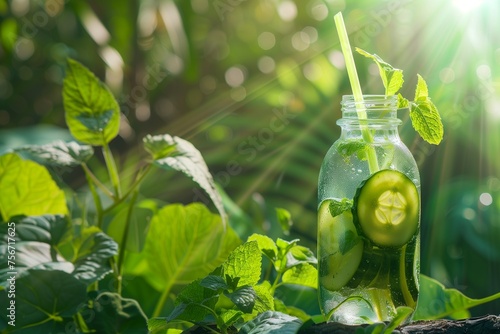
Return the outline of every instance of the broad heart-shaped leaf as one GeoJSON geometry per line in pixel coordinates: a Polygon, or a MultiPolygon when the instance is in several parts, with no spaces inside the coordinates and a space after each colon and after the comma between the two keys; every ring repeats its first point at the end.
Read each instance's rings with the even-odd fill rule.
{"type": "Polygon", "coordinates": [[[444,134],[443,125],[440,116],[436,107],[428,97],[424,99],[420,99],[410,103],[410,116],[413,128],[417,131],[424,140],[431,144],[435,144],[436,145],[440,143],[444,134]]]}
{"type": "Polygon", "coordinates": [[[451,317],[458,318],[466,317],[469,315],[463,312],[473,307],[500,298],[500,293],[495,294],[485,298],[477,299],[468,298],[456,289],[447,289],[439,282],[431,278],[424,275],[420,275],[420,289],[418,302],[416,311],[413,318],[415,320],[427,320],[438,319],[449,316],[451,317]]]}
{"type": "MultiPolygon", "coordinates": [[[[117,254],[117,244],[97,228],[88,228],[83,237],[72,235],[67,237],[65,241],[61,242],[67,230],[67,220],[62,216],[45,215],[30,217],[17,216],[13,218],[16,228],[15,244],[16,248],[16,256],[15,265],[18,278],[25,276],[30,269],[45,270],[60,270],[69,273],[84,283],[89,284],[98,280],[111,271],[109,263],[109,258],[117,254]],[[71,248],[71,252],[59,253],[66,248],[71,248]]],[[[0,246],[0,262],[2,269],[0,269],[0,285],[5,286],[11,270],[8,266],[8,244],[3,242],[0,246]]],[[[8,224],[0,224],[0,240],[7,240],[9,233],[8,224]]]]}
{"type": "Polygon", "coordinates": [[[77,61],[69,59],[67,70],[63,86],[63,100],[65,111],[66,122],[71,133],[76,139],[86,144],[97,146],[102,146],[110,142],[118,133],[119,129],[120,113],[118,104],[112,94],[106,86],[96,78],[94,74],[77,61]]]}
{"type": "Polygon", "coordinates": [[[81,145],[73,141],[67,143],[59,140],[45,145],[30,145],[17,148],[14,151],[27,159],[32,160],[38,163],[46,166],[65,167],[73,167],[82,164],[92,157],[94,152],[92,146],[86,145],[81,145]]]}
{"type": "Polygon", "coordinates": [[[227,260],[222,265],[224,275],[228,275],[233,278],[240,277],[237,287],[248,286],[252,286],[256,285],[260,278],[261,274],[261,269],[262,257],[256,241],[248,241],[231,252],[227,260]]]}
{"type": "Polygon", "coordinates": [[[54,182],[46,168],[32,161],[21,159],[17,154],[9,153],[0,157],[0,213],[2,221],[7,221],[11,217],[17,215],[23,215],[32,216],[46,214],[67,214],[68,210],[66,204],[65,194],[54,182]]]}
{"type": "Polygon", "coordinates": [[[152,156],[157,167],[168,170],[172,169],[183,173],[195,182],[207,193],[222,217],[223,222],[225,223],[226,216],[221,197],[217,190],[213,179],[201,154],[190,142],[175,136],[165,134],[154,136],[148,135],[143,139],[145,148],[152,156]]]}
{"type": "Polygon", "coordinates": [[[147,322],[147,318],[136,300],[123,298],[116,293],[104,292],[99,295],[80,312],[83,314],[94,315],[85,320],[88,328],[94,330],[99,333],[144,334],[148,334],[147,322]]]}
{"type": "Polygon", "coordinates": [[[148,237],[145,244],[143,261],[147,262],[147,269],[143,276],[160,292],[166,286],[171,286],[175,284],[187,284],[208,274],[223,262],[231,251],[241,242],[232,229],[223,225],[219,216],[212,213],[201,203],[194,203],[186,206],[177,204],[166,206],[158,211],[151,221],[148,237]]]}
{"type": "MultiPolygon", "coordinates": [[[[15,328],[21,333],[66,333],[65,327],[68,322],[72,321],[71,317],[77,312],[79,307],[86,301],[86,285],[75,278],[70,274],[57,270],[29,270],[28,274],[16,280],[15,310],[16,314],[15,328]],[[26,328],[23,332],[22,328],[26,328]]],[[[10,298],[7,298],[7,289],[0,292],[0,307],[3,311],[7,309],[10,298]]],[[[7,312],[1,312],[0,315],[1,320],[6,321],[7,312]]]]}
{"type": "Polygon", "coordinates": [[[11,272],[16,272],[17,279],[27,274],[29,269],[60,270],[70,273],[74,270],[74,265],[66,260],[56,252],[54,246],[57,245],[67,230],[67,220],[62,216],[45,215],[45,216],[26,217],[20,216],[13,217],[11,223],[7,224],[0,224],[0,260],[0,286],[7,286],[7,279],[11,277],[11,272]],[[16,252],[14,261],[9,262],[9,242],[14,245],[16,252]],[[16,226],[14,231],[12,226],[16,226]]]}
{"type": "Polygon", "coordinates": [[[303,323],[297,318],[278,312],[272,311],[268,311],[259,315],[255,318],[247,323],[240,329],[239,334],[296,334],[303,323]]]}
{"type": "Polygon", "coordinates": [[[376,54],[371,54],[359,48],[356,48],[356,51],[362,55],[371,59],[376,63],[379,69],[380,75],[386,90],[385,93],[387,96],[396,94],[402,86],[404,81],[403,78],[403,71],[395,68],[383,60],[376,54]]]}
{"type": "Polygon", "coordinates": [[[318,273],[315,267],[308,263],[302,263],[296,266],[295,266],[288,270],[283,274],[282,279],[283,283],[300,285],[309,287],[317,289],[318,285],[318,273]]]}

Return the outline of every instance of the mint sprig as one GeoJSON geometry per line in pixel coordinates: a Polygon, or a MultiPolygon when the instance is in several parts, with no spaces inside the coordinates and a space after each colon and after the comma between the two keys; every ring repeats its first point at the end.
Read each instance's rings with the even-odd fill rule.
{"type": "MultiPolygon", "coordinates": [[[[414,101],[410,101],[402,96],[399,92],[398,97],[398,108],[409,108],[410,112],[410,117],[413,127],[426,142],[437,145],[442,141],[444,133],[443,125],[437,108],[428,95],[428,88],[426,83],[422,76],[418,75],[418,79],[415,94],[414,101]]],[[[377,64],[385,89],[385,95],[396,95],[402,86],[404,81],[403,76],[403,71],[393,67],[376,54],[371,54],[357,47],[356,51],[362,55],[371,59],[377,64]]]]}

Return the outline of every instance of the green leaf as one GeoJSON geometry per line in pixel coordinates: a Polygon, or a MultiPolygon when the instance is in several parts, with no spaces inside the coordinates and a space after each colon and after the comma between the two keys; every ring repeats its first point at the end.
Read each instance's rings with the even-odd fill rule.
{"type": "Polygon", "coordinates": [[[221,277],[216,275],[209,275],[207,276],[201,280],[200,285],[203,287],[216,291],[228,289],[229,287],[225,280],[221,277]]]}
{"type": "Polygon", "coordinates": [[[240,329],[239,334],[293,334],[297,333],[302,323],[298,318],[287,315],[279,312],[272,311],[268,311],[259,315],[255,318],[247,323],[240,329]]]}
{"type": "Polygon", "coordinates": [[[390,334],[398,327],[404,323],[409,316],[413,313],[414,309],[410,307],[403,306],[399,306],[396,310],[396,314],[384,330],[384,334],[390,334]]]}
{"type": "Polygon", "coordinates": [[[249,241],[239,246],[230,253],[228,258],[222,265],[223,273],[234,278],[239,277],[238,287],[247,286],[252,286],[256,285],[260,278],[261,274],[261,267],[262,257],[256,241],[249,241]]]}
{"type": "Polygon", "coordinates": [[[104,292],[97,296],[94,300],[81,311],[84,314],[93,314],[86,322],[88,328],[94,330],[98,333],[142,334],[140,333],[148,334],[147,318],[136,300],[123,298],[116,293],[104,292]]]}
{"type": "Polygon", "coordinates": [[[228,327],[232,325],[240,319],[243,314],[243,312],[239,310],[231,309],[227,310],[224,310],[220,315],[221,320],[222,320],[226,327],[228,327]]]}
{"type": "Polygon", "coordinates": [[[61,255],[56,252],[55,247],[59,242],[67,230],[68,222],[63,216],[44,215],[46,216],[27,217],[19,216],[14,217],[11,222],[15,224],[15,234],[13,237],[8,224],[0,224],[0,240],[3,241],[0,245],[0,278],[0,286],[8,286],[7,280],[10,276],[12,271],[9,264],[9,248],[8,250],[9,239],[14,240],[16,253],[15,266],[16,280],[28,274],[30,269],[51,270],[59,270],[71,273],[74,269],[74,265],[64,259],[61,255]]]}
{"type": "Polygon", "coordinates": [[[273,261],[276,260],[278,252],[277,246],[273,240],[267,236],[259,234],[252,234],[248,239],[248,241],[257,241],[258,246],[262,253],[264,253],[267,257],[273,261]]]}
{"type": "MultiPolygon", "coordinates": [[[[156,203],[151,200],[142,200],[134,206],[130,219],[129,232],[127,237],[126,248],[127,251],[138,253],[141,252],[145,244],[151,220],[156,210],[156,203]]],[[[106,233],[116,241],[119,245],[121,244],[125,227],[126,218],[129,211],[129,203],[125,203],[114,216],[110,223],[105,229],[106,233]]]]}
{"type": "Polygon", "coordinates": [[[256,298],[257,296],[255,291],[252,287],[248,286],[243,286],[230,293],[224,293],[236,306],[240,310],[245,313],[251,313],[254,307],[256,298]]]}
{"type": "Polygon", "coordinates": [[[345,198],[344,198],[340,201],[333,199],[330,200],[329,209],[329,211],[332,217],[335,217],[341,214],[346,211],[350,210],[352,208],[353,202],[352,200],[345,198]]]}
{"type": "Polygon", "coordinates": [[[82,164],[92,157],[94,152],[92,146],[86,145],[81,145],[73,141],[67,143],[59,140],[45,145],[30,145],[17,148],[14,151],[27,159],[34,161],[45,166],[66,167],[73,167],[82,164]]]}
{"type": "Polygon", "coordinates": [[[230,227],[224,227],[219,216],[212,213],[203,205],[199,203],[194,203],[187,206],[177,204],[166,206],[159,210],[151,221],[149,233],[144,247],[142,260],[147,264],[147,271],[141,274],[159,291],[163,291],[164,286],[171,286],[175,284],[187,284],[208,274],[223,262],[229,254],[241,241],[230,227]]]}
{"type": "Polygon", "coordinates": [[[192,179],[195,182],[207,193],[222,217],[225,224],[225,213],[220,194],[217,191],[214,181],[200,152],[189,142],[178,137],[165,134],[154,136],[148,135],[143,139],[145,148],[152,156],[154,160],[154,165],[160,168],[168,170],[172,169],[181,172],[192,179]]]}
{"type": "Polygon", "coordinates": [[[5,222],[11,217],[17,215],[22,215],[33,216],[47,214],[60,214],[64,215],[68,213],[65,196],[64,192],[59,188],[53,180],[45,167],[31,161],[22,159],[17,155],[13,153],[9,153],[0,157],[0,211],[1,217],[5,222]]]}
{"type": "Polygon", "coordinates": [[[370,145],[363,140],[352,139],[347,140],[342,140],[338,142],[337,147],[337,152],[342,155],[347,163],[349,162],[352,155],[356,154],[357,158],[362,161],[366,160],[366,152],[370,145]]]}
{"type": "Polygon", "coordinates": [[[282,277],[282,282],[288,284],[292,284],[304,286],[312,288],[317,289],[318,285],[318,273],[315,267],[308,263],[302,263],[293,267],[285,272],[282,277]]]}
{"type": "Polygon", "coordinates": [[[313,252],[309,248],[299,245],[295,245],[290,248],[287,254],[287,268],[304,263],[317,264],[317,260],[313,252]]]}
{"type": "Polygon", "coordinates": [[[400,94],[402,93],[398,93],[398,109],[407,108],[409,107],[409,101],[400,94]]]}
{"type": "Polygon", "coordinates": [[[218,299],[218,292],[211,289],[206,288],[201,285],[201,279],[198,279],[189,284],[181,290],[176,300],[176,306],[169,316],[167,317],[167,321],[178,320],[184,320],[192,322],[202,321],[210,312],[206,307],[213,310],[214,309],[218,299]],[[200,306],[202,305],[207,307],[200,306]]]}
{"type": "Polygon", "coordinates": [[[404,81],[403,78],[403,71],[395,68],[383,60],[376,54],[371,54],[359,48],[356,48],[356,51],[362,55],[371,59],[376,63],[379,69],[379,72],[385,88],[385,95],[395,95],[399,90],[402,86],[404,81]]]}
{"type": "Polygon", "coordinates": [[[279,225],[280,225],[285,235],[289,235],[290,229],[293,223],[292,221],[290,212],[285,209],[281,208],[275,208],[276,213],[279,225]]]}
{"type": "Polygon", "coordinates": [[[72,59],[68,59],[68,65],[63,87],[63,100],[65,111],[66,122],[70,131],[74,138],[86,144],[97,146],[102,146],[110,142],[118,134],[120,118],[120,113],[118,104],[109,89],[91,72],[80,63],[72,59]]]}
{"type": "Polygon", "coordinates": [[[495,294],[481,299],[473,299],[463,295],[459,290],[445,288],[441,283],[431,278],[424,275],[420,275],[420,290],[418,303],[413,320],[427,320],[438,319],[454,315],[468,315],[462,312],[468,309],[500,298],[500,293],[495,294]]]}
{"type": "Polygon", "coordinates": [[[415,129],[424,140],[431,144],[439,144],[443,138],[444,133],[443,126],[440,116],[436,107],[431,101],[432,100],[428,99],[420,99],[415,102],[410,102],[410,116],[413,128],[415,129]]]}
{"type": "Polygon", "coordinates": [[[417,76],[417,83],[414,100],[416,101],[420,101],[421,100],[425,101],[429,98],[428,92],[428,88],[426,83],[422,76],[421,77],[418,73],[417,76]]]}
{"type": "Polygon", "coordinates": [[[274,310],[274,298],[271,292],[271,285],[269,281],[263,281],[262,283],[253,287],[257,296],[255,304],[253,314],[254,312],[256,317],[256,315],[270,310],[274,310]]]}
{"type": "MultiPolygon", "coordinates": [[[[79,308],[86,300],[86,285],[75,278],[70,274],[57,270],[29,270],[28,274],[16,280],[16,294],[15,298],[16,316],[16,329],[29,328],[29,333],[54,333],[65,332],[65,327],[68,322],[72,321],[71,317],[77,312],[79,308]]],[[[3,310],[7,309],[10,298],[7,298],[7,289],[0,292],[0,308],[3,310]]],[[[7,312],[0,312],[0,321],[6,321],[7,312]]]]}

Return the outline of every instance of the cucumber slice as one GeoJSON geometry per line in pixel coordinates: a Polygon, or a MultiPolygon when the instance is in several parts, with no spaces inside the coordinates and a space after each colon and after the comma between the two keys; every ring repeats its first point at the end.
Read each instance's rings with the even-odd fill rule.
{"type": "Polygon", "coordinates": [[[399,171],[391,170],[382,170],[375,173],[362,183],[358,189],[354,198],[353,211],[354,222],[361,234],[370,240],[373,244],[382,248],[399,248],[408,243],[417,230],[419,222],[420,207],[418,190],[413,182],[405,175],[399,171]]]}
{"type": "Polygon", "coordinates": [[[357,270],[363,254],[363,241],[359,236],[353,223],[353,218],[350,209],[342,213],[333,217],[330,211],[330,200],[325,200],[321,205],[318,212],[319,226],[319,248],[318,253],[320,260],[319,277],[321,286],[331,291],[336,291],[345,286],[357,270]]]}

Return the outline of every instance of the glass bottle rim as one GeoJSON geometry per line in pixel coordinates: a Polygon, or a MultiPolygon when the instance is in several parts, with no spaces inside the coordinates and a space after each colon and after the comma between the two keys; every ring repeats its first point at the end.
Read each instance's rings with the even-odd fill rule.
{"type": "Polygon", "coordinates": [[[396,126],[403,122],[397,118],[398,96],[396,95],[363,95],[363,100],[358,102],[355,99],[353,95],[343,95],[341,103],[342,118],[337,121],[337,125],[354,125],[358,124],[396,126]]]}

